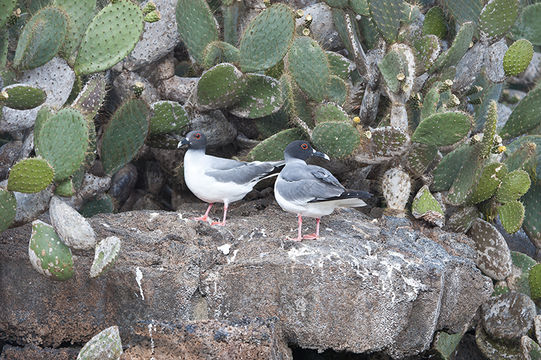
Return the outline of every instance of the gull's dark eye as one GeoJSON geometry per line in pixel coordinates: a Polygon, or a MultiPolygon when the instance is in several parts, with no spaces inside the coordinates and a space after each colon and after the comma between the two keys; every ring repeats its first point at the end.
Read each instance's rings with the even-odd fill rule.
{"type": "Polygon", "coordinates": [[[308,149],[308,144],[304,143],[302,145],[301,143],[301,148],[304,150],[308,149]]]}
{"type": "Polygon", "coordinates": [[[195,139],[200,139],[201,138],[201,134],[199,133],[197,133],[194,135],[195,139]]]}

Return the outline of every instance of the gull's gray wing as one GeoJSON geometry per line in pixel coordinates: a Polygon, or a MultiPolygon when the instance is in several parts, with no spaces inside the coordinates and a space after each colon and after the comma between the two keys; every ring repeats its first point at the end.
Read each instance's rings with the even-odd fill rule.
{"type": "Polygon", "coordinates": [[[277,189],[282,197],[289,201],[296,203],[305,203],[317,201],[322,201],[339,196],[346,190],[331,173],[327,170],[318,166],[299,164],[288,164],[280,174],[280,180],[276,185],[277,189]]]}
{"type": "Polygon", "coordinates": [[[205,174],[212,177],[218,181],[223,182],[232,182],[238,184],[244,184],[261,180],[266,177],[272,175],[274,171],[275,173],[277,168],[284,164],[284,161],[270,162],[245,162],[214,157],[209,157],[209,163],[208,170],[205,171],[205,174]]]}

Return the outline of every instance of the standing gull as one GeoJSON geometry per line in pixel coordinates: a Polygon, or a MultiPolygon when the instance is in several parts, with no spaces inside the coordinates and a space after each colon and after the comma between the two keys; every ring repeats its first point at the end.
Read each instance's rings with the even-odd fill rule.
{"type": "Polygon", "coordinates": [[[298,140],[291,143],[285,148],[284,155],[286,165],[280,173],[275,183],[274,192],[276,200],[283,210],[298,214],[298,237],[290,240],[299,241],[303,239],[314,239],[319,237],[319,226],[321,216],[331,214],[337,207],[358,207],[366,205],[365,201],[373,196],[366,191],[346,190],[329,171],[321,167],[313,165],[307,165],[305,161],[312,156],[318,156],[329,160],[328,156],[315,150],[306,142],[298,140]],[[316,217],[316,232],[309,235],[302,236],[302,216],[316,217]]]}
{"type": "Polygon", "coordinates": [[[199,131],[191,131],[180,141],[178,146],[189,145],[184,157],[184,175],[185,183],[193,194],[203,201],[210,203],[204,215],[194,219],[198,220],[207,221],[209,212],[216,201],[224,204],[223,218],[222,222],[214,222],[210,225],[225,226],[228,206],[231,203],[241,199],[252,190],[256,183],[266,178],[277,175],[277,168],[283,165],[284,161],[270,162],[244,162],[211,156],[205,153],[207,142],[206,136],[199,131]]]}

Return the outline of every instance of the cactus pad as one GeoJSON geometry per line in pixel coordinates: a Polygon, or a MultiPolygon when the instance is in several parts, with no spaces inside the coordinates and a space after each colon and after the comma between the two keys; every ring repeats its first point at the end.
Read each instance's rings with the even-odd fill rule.
{"type": "Polygon", "coordinates": [[[45,7],[36,13],[25,26],[20,36],[13,61],[13,66],[21,70],[28,69],[32,69],[43,65],[52,59],[60,49],[66,35],[67,27],[67,18],[65,13],[60,9],[53,7],[45,7]]]}
{"type": "Polygon", "coordinates": [[[36,145],[36,153],[45,159],[54,168],[54,180],[59,181],[64,180],[76,171],[80,166],[84,159],[89,140],[89,132],[87,123],[82,114],[73,109],[65,108],[44,122],[35,141],[36,145]]]}
{"type": "Polygon", "coordinates": [[[318,106],[315,110],[314,117],[316,124],[323,123],[323,122],[342,121],[346,122],[350,120],[346,112],[339,106],[335,104],[331,103],[323,103],[318,106]]]}
{"type": "Polygon", "coordinates": [[[72,107],[78,110],[88,119],[92,119],[96,116],[104,101],[107,92],[106,85],[107,83],[104,74],[96,74],[91,77],[85,85],[82,90],[72,104],[72,107]]]}
{"type": "Polygon", "coordinates": [[[434,84],[436,85],[432,86],[425,96],[423,102],[421,112],[421,121],[432,115],[436,113],[438,104],[440,99],[439,84],[434,84]]]}
{"type": "Polygon", "coordinates": [[[473,206],[465,207],[460,209],[456,212],[450,216],[446,224],[446,230],[459,233],[463,233],[467,232],[470,228],[472,224],[475,219],[479,218],[479,210],[473,206]]]}
{"type": "Polygon", "coordinates": [[[523,199],[526,210],[525,218],[523,225],[524,230],[528,236],[536,245],[541,244],[541,184],[534,184],[530,189],[524,196],[523,199]]]}
{"type": "Polygon", "coordinates": [[[119,254],[120,250],[121,242],[119,238],[114,236],[110,236],[101,241],[96,245],[94,259],[90,271],[90,277],[93,278],[100,276],[110,268],[116,260],[119,254]]]}
{"type": "Polygon", "coordinates": [[[345,104],[347,100],[349,91],[347,83],[343,80],[337,76],[331,74],[330,79],[328,86],[327,100],[335,103],[341,105],[345,104]]]}
{"type": "Polygon", "coordinates": [[[422,219],[437,226],[442,227],[444,223],[445,218],[443,209],[439,203],[430,192],[427,185],[424,185],[418,192],[413,200],[412,205],[412,215],[417,219],[423,218],[422,219]]]}
{"type": "Polygon", "coordinates": [[[509,285],[516,291],[520,292],[528,296],[531,296],[530,292],[529,281],[529,277],[530,269],[538,263],[526,254],[516,251],[511,251],[512,262],[514,266],[520,270],[520,276],[513,276],[510,278],[511,282],[509,285]]]}
{"type": "Polygon", "coordinates": [[[413,143],[410,148],[406,156],[406,165],[409,171],[411,171],[415,176],[419,176],[425,173],[429,165],[433,162],[438,150],[436,146],[419,143],[413,143]]]}
{"type": "Polygon", "coordinates": [[[484,168],[480,178],[470,200],[471,204],[476,204],[486,200],[493,196],[497,189],[500,185],[503,179],[508,173],[507,167],[503,164],[499,163],[491,163],[484,168]]]}
{"type": "Polygon", "coordinates": [[[228,107],[240,101],[241,91],[244,91],[246,84],[242,78],[242,74],[233,64],[224,63],[219,64],[204,72],[198,81],[196,93],[198,107],[204,110],[228,107]]]}
{"type": "Polygon", "coordinates": [[[6,23],[11,15],[13,10],[14,9],[17,2],[17,0],[0,0],[0,28],[3,28],[6,23]]]}
{"type": "Polygon", "coordinates": [[[93,199],[87,202],[80,208],[80,212],[84,217],[88,218],[100,213],[112,213],[114,209],[114,205],[112,199],[109,195],[104,195],[99,198],[93,199]]]}
{"type": "Polygon", "coordinates": [[[447,26],[443,10],[439,7],[436,6],[431,8],[426,12],[422,31],[423,35],[434,35],[440,39],[444,39],[447,33],[447,26]]]}
{"type": "Polygon", "coordinates": [[[143,30],[143,15],[139,6],[128,0],[118,0],[110,3],[105,7],[93,18],[86,31],[80,46],[74,66],[74,70],[81,75],[93,73],[109,69],[130,53],[134,48],[143,30]]]}
{"type": "Polygon", "coordinates": [[[498,38],[504,35],[511,27],[515,22],[519,13],[519,0],[490,0],[484,7],[479,18],[479,27],[482,35],[489,39],[498,38]]]}
{"type": "Polygon", "coordinates": [[[348,6],[348,0],[324,0],[325,4],[326,2],[328,6],[336,8],[344,8],[348,6]]]}
{"type": "Polygon", "coordinates": [[[369,16],[370,14],[369,10],[368,1],[366,0],[349,0],[349,5],[352,10],[357,14],[363,16],[369,16]]]}
{"type": "Polygon", "coordinates": [[[180,134],[188,126],[189,122],[186,110],[184,108],[181,104],[173,101],[159,101],[151,104],[151,110],[150,125],[149,127],[151,135],[155,135],[167,133],[175,133],[180,134]]]}
{"type": "Polygon", "coordinates": [[[296,140],[304,139],[305,137],[300,129],[294,128],[283,130],[266,139],[254,147],[249,153],[247,157],[249,161],[273,161],[282,160],[284,157],[284,151],[288,144],[296,140]]]}
{"type": "Polygon", "coordinates": [[[501,184],[496,193],[495,197],[498,202],[504,203],[518,199],[526,193],[530,187],[531,183],[528,173],[522,170],[515,170],[506,175],[503,179],[501,184]]]}
{"type": "Polygon", "coordinates": [[[465,203],[472,193],[482,171],[484,162],[479,155],[480,151],[479,147],[475,146],[474,147],[473,151],[468,154],[469,156],[465,158],[460,170],[449,191],[447,197],[448,202],[453,205],[460,205],[465,203]]]}
{"type": "Polygon", "coordinates": [[[326,51],[328,61],[330,70],[333,75],[335,75],[344,80],[346,80],[349,78],[350,74],[355,68],[355,66],[353,62],[342,55],[335,52],[330,51],[326,51]]]}
{"type": "Polygon", "coordinates": [[[38,272],[55,280],[69,280],[74,274],[72,254],[70,249],[63,243],[55,232],[53,227],[39,220],[32,221],[32,232],[28,250],[31,264],[38,272]]]}
{"type": "Polygon", "coordinates": [[[330,79],[330,72],[329,65],[325,51],[313,40],[308,37],[300,37],[295,39],[288,54],[288,69],[298,86],[313,100],[319,102],[323,100],[327,94],[327,90],[330,79]]]}
{"type": "Polygon", "coordinates": [[[469,233],[470,237],[474,240],[477,254],[477,259],[476,264],[485,274],[496,280],[503,280],[510,275],[512,268],[511,254],[507,244],[504,238],[501,234],[493,225],[486,221],[477,218],[473,223],[469,233]]]}
{"type": "Polygon", "coordinates": [[[525,209],[522,203],[517,200],[511,201],[499,207],[498,208],[498,214],[503,227],[507,233],[511,234],[517,232],[521,228],[524,218],[525,213],[525,209]]]}
{"type": "Polygon", "coordinates": [[[74,195],[75,193],[75,189],[72,180],[69,178],[57,185],[55,189],[55,195],[61,196],[64,197],[70,197],[74,195]]]}
{"type": "Polygon", "coordinates": [[[539,300],[541,297],[541,264],[537,264],[530,269],[529,280],[530,289],[531,297],[534,300],[539,300]]]}
{"type": "Polygon", "coordinates": [[[259,133],[261,138],[267,138],[277,133],[282,130],[289,128],[289,118],[284,108],[276,113],[262,118],[254,119],[254,124],[257,129],[259,133]]]}
{"type": "Polygon", "coordinates": [[[385,172],[382,178],[382,192],[387,204],[387,208],[395,210],[402,211],[404,210],[410,195],[411,187],[411,180],[408,174],[399,168],[391,168],[385,172]]]}
{"type": "Polygon", "coordinates": [[[437,146],[445,146],[454,144],[465,138],[471,128],[471,119],[466,113],[458,112],[448,112],[444,113],[436,113],[423,120],[418,126],[412,136],[412,141],[437,146]]]}
{"type": "Polygon", "coordinates": [[[441,54],[430,69],[430,72],[433,72],[442,68],[447,68],[456,65],[458,62],[464,55],[469,48],[471,42],[474,34],[475,28],[474,24],[471,22],[467,22],[462,25],[454,39],[451,46],[446,52],[441,54]]]}
{"type": "Polygon", "coordinates": [[[434,191],[446,191],[450,188],[457,176],[463,164],[470,158],[473,151],[474,151],[474,147],[467,145],[463,145],[445,155],[433,172],[434,180],[431,189],[434,191]]]}
{"type": "Polygon", "coordinates": [[[74,249],[87,250],[92,249],[96,244],[96,237],[92,227],[87,220],[74,209],[66,203],[56,196],[53,196],[49,204],[49,211],[51,223],[61,240],[69,247],[74,249]]]}
{"type": "Polygon", "coordinates": [[[9,97],[5,101],[4,105],[10,108],[20,110],[24,110],[34,108],[40,105],[45,101],[47,96],[45,92],[41,89],[29,86],[22,84],[13,84],[2,89],[2,91],[6,91],[9,97]]]}
{"type": "Polygon", "coordinates": [[[483,133],[483,137],[481,145],[481,155],[483,158],[487,158],[491,152],[494,145],[494,138],[496,134],[496,128],[498,119],[497,102],[493,100],[491,100],[488,107],[484,128],[483,133]]]}
{"type": "Polygon", "coordinates": [[[520,17],[512,31],[515,39],[524,38],[530,41],[534,45],[541,45],[541,23],[539,20],[541,16],[541,3],[534,3],[530,5],[523,6],[520,17]]]}
{"type": "Polygon", "coordinates": [[[503,65],[504,71],[506,76],[515,76],[521,73],[526,70],[533,56],[533,47],[531,42],[525,39],[521,39],[514,42],[507,50],[504,56],[503,61],[503,65]]]}
{"type": "Polygon", "coordinates": [[[121,340],[117,326],[112,326],[102,331],[90,339],[81,350],[77,356],[77,360],[92,360],[96,359],[109,360],[114,360],[119,359],[123,352],[121,340]]]}
{"type": "Polygon", "coordinates": [[[105,127],[103,132],[100,155],[106,174],[113,174],[133,159],[139,150],[143,145],[148,132],[149,125],[148,116],[149,111],[144,101],[137,99],[131,99],[126,102],[115,112],[110,121],[105,127]]]}
{"type": "MultiPolygon", "coordinates": [[[[510,148],[508,152],[508,156],[505,160],[505,163],[510,171],[521,169],[534,173],[537,171],[534,167],[536,160],[536,152],[541,153],[536,144],[532,142],[526,141],[520,141],[521,145],[516,150],[512,151],[510,148]]],[[[522,137],[521,140],[527,137],[522,137]]],[[[540,166],[539,162],[537,165],[540,166]]]]}
{"type": "Polygon", "coordinates": [[[368,0],[368,3],[371,17],[380,33],[389,44],[394,42],[396,39],[400,25],[400,22],[403,17],[404,2],[401,0],[368,0]]]}
{"type": "Polygon", "coordinates": [[[391,92],[395,93],[399,92],[402,84],[403,79],[408,75],[408,71],[407,62],[404,55],[398,51],[394,50],[390,50],[378,64],[379,69],[388,87],[391,92]],[[400,75],[402,76],[400,81],[400,75]]]}
{"type": "Polygon", "coordinates": [[[479,16],[482,10],[484,5],[483,0],[445,0],[442,2],[445,8],[447,9],[458,24],[461,25],[467,22],[473,22],[477,27],[479,16]]]}
{"type": "Polygon", "coordinates": [[[402,154],[407,150],[410,143],[408,134],[401,130],[387,125],[386,127],[382,127],[371,130],[371,139],[373,146],[373,151],[376,155],[385,156],[397,156],[402,154]]]}
{"type": "Polygon", "coordinates": [[[541,82],[525,96],[514,109],[500,132],[502,138],[507,139],[515,137],[525,133],[538,126],[541,122],[541,118],[539,115],[541,112],[541,82]]]}
{"type": "Polygon", "coordinates": [[[38,158],[27,158],[16,163],[10,170],[8,181],[8,190],[24,193],[36,193],[41,191],[51,184],[54,174],[52,167],[48,164],[46,160],[38,158]]]}
{"type": "Polygon", "coordinates": [[[13,222],[15,218],[16,212],[16,206],[17,206],[15,197],[12,192],[8,191],[4,189],[0,188],[0,233],[7,229],[13,222]]]}
{"type": "Polygon", "coordinates": [[[233,115],[245,118],[257,118],[270,115],[280,110],[284,103],[284,99],[279,81],[271,77],[257,74],[246,74],[243,80],[245,84],[244,93],[245,95],[241,97],[239,102],[234,105],[230,110],[233,115]]]}
{"type": "Polygon", "coordinates": [[[264,10],[252,20],[246,29],[242,37],[240,44],[240,67],[243,72],[251,72],[268,69],[280,61],[285,55],[288,49],[294,34],[295,24],[293,11],[286,5],[282,4],[276,4],[264,10]]]}
{"type": "Polygon", "coordinates": [[[440,54],[441,48],[438,38],[434,35],[426,35],[418,39],[414,40],[414,50],[416,61],[416,70],[417,74],[421,74],[428,70],[434,63],[440,54]]]}
{"type": "Polygon", "coordinates": [[[204,51],[202,65],[206,70],[220,63],[233,63],[238,64],[240,60],[240,53],[238,49],[232,45],[226,42],[219,41],[215,41],[208,44],[204,51]]]}
{"type": "Polygon", "coordinates": [[[360,145],[360,135],[357,129],[347,122],[325,122],[319,124],[314,128],[311,139],[315,147],[319,150],[325,153],[330,157],[335,158],[344,158],[352,154],[360,145]]]}
{"type": "Polygon", "coordinates": [[[94,15],[96,6],[96,0],[79,0],[75,1],[71,0],[54,0],[54,5],[62,9],[67,14],[68,24],[66,38],[63,43],[61,50],[61,53],[69,60],[79,47],[85,32],[94,15]]]}

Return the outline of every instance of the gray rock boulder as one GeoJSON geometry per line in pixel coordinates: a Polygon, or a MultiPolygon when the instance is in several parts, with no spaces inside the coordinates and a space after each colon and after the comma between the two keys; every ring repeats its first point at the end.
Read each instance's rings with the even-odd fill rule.
{"type": "Polygon", "coordinates": [[[44,347],[57,346],[65,342],[82,343],[107,326],[118,325],[124,346],[145,345],[135,328],[141,324],[165,323],[180,327],[195,321],[235,322],[244,319],[275,319],[283,332],[277,346],[285,342],[305,348],[356,352],[382,352],[397,358],[418,354],[429,348],[434,334],[437,330],[460,331],[469,324],[479,306],[488,299],[492,291],[492,282],[475,267],[475,252],[468,236],[417,227],[406,219],[386,218],[371,220],[358,211],[342,211],[322,219],[322,239],[297,243],[283,240],[296,231],[296,217],[281,211],[268,197],[257,201],[236,203],[230,208],[228,225],[224,228],[190,220],[204,211],[205,204],[185,204],[175,213],[145,211],[95,216],[90,220],[98,239],[113,235],[122,239],[122,250],[113,268],[95,280],[88,277],[93,254],[74,253],[75,276],[67,282],[55,282],[41,276],[32,269],[28,260],[27,250],[30,227],[26,226],[0,233],[0,283],[4,284],[0,297],[0,331],[6,341],[15,344],[33,343],[44,347]]]}

